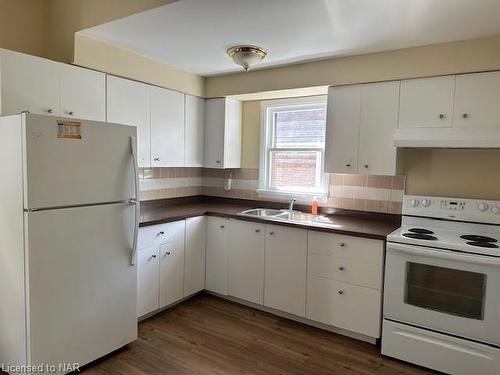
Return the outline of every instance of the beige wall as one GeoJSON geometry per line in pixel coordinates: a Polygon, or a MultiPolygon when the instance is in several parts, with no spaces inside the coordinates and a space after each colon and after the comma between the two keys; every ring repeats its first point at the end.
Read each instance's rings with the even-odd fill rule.
{"type": "Polygon", "coordinates": [[[0,0],[0,48],[5,48],[43,57],[47,57],[47,51],[48,35],[47,31],[48,17],[48,0],[0,0]]]}
{"type": "Polygon", "coordinates": [[[260,140],[261,112],[261,101],[248,101],[243,103],[242,110],[242,168],[259,168],[260,140]]]}
{"type": "Polygon", "coordinates": [[[76,34],[75,39],[75,63],[79,65],[95,69],[109,73],[161,86],[198,96],[204,96],[204,78],[194,74],[170,67],[157,61],[143,56],[85,36],[76,34]]]}
{"type": "Polygon", "coordinates": [[[333,59],[262,70],[253,71],[207,78],[206,85],[206,97],[212,97],[241,94],[245,93],[326,85],[335,85],[427,76],[476,71],[500,69],[500,36],[488,38],[405,49],[399,50],[333,59]]]}

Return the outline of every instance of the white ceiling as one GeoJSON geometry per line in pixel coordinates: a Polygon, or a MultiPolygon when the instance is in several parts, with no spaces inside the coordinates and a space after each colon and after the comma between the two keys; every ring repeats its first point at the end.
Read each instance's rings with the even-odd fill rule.
{"type": "Polygon", "coordinates": [[[182,0],[88,29],[79,32],[85,35],[123,47],[181,69],[205,76],[242,70],[226,54],[226,48],[238,44],[256,44],[269,50],[268,56],[259,68],[281,65],[335,56],[342,56],[451,41],[469,39],[500,34],[500,0],[182,0]]]}

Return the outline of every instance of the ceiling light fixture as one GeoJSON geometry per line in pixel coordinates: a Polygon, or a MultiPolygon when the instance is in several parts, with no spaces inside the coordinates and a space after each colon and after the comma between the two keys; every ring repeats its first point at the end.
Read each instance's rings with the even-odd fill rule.
{"type": "Polygon", "coordinates": [[[267,52],[264,48],[256,46],[250,45],[238,45],[231,47],[227,50],[227,54],[233,59],[233,61],[237,64],[242,66],[245,71],[248,71],[251,66],[258,63],[263,60],[267,56],[267,52]]]}

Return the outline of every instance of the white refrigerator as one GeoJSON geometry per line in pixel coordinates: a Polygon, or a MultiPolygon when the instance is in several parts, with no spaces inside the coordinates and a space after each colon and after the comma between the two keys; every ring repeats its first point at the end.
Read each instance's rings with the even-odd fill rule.
{"type": "Polygon", "coordinates": [[[84,365],[133,341],[137,336],[136,302],[137,286],[135,264],[139,215],[136,144],[136,127],[31,114],[0,117],[0,366],[11,372],[20,372],[11,366],[20,366],[21,373],[33,372],[28,366],[42,366],[45,373],[66,373],[72,369],[72,364],[84,365]]]}

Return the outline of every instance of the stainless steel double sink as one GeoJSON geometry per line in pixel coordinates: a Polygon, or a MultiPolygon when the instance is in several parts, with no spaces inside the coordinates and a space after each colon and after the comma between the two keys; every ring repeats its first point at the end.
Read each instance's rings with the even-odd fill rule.
{"type": "Polygon", "coordinates": [[[330,221],[327,217],[303,212],[294,210],[261,208],[256,208],[243,211],[238,215],[252,217],[257,217],[265,220],[274,221],[288,222],[303,223],[327,223],[330,221]]]}

